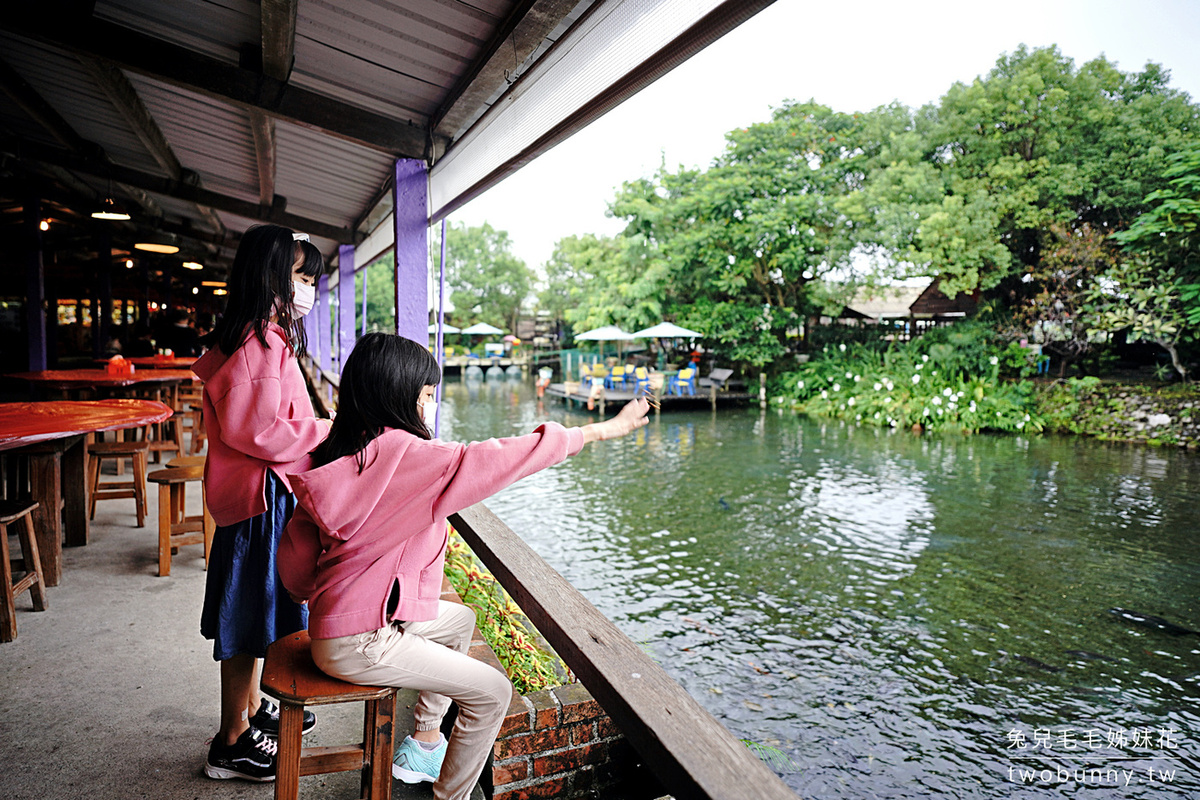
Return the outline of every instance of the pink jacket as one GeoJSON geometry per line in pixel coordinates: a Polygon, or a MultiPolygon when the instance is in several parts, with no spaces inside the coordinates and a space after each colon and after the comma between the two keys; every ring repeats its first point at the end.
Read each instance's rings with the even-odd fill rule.
{"type": "Polygon", "coordinates": [[[546,422],[529,435],[462,445],[421,439],[401,429],[389,429],[367,445],[365,470],[359,475],[355,458],[349,455],[321,467],[290,475],[299,505],[280,542],[277,564],[283,583],[294,596],[308,598],[310,635],[314,638],[335,638],[376,630],[393,620],[422,621],[436,618],[447,540],[447,516],[470,506],[526,476],[557,463],[580,451],[584,443],[583,430],[546,422]],[[395,586],[399,602],[389,619],[387,604],[395,586]]]}
{"type": "Polygon", "coordinates": [[[304,379],[282,328],[272,323],[266,329],[267,348],[251,333],[235,353],[228,357],[216,346],[195,362],[192,370],[204,381],[203,414],[209,442],[205,467],[206,495],[211,514],[218,525],[228,526],[265,512],[266,470],[272,470],[287,484],[287,472],[305,469],[310,463],[309,453],[324,438],[329,426],[315,417],[304,379]]]}

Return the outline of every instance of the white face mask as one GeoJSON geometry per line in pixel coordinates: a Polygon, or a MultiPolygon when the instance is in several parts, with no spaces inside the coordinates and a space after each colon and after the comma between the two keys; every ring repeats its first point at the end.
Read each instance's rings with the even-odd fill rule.
{"type": "Polygon", "coordinates": [[[293,299],[292,306],[295,318],[305,317],[311,310],[315,301],[315,287],[309,285],[300,281],[293,281],[293,299]]]}
{"type": "Polygon", "coordinates": [[[431,434],[435,432],[435,428],[437,413],[437,402],[433,400],[427,400],[421,405],[422,419],[426,427],[431,434]]]}

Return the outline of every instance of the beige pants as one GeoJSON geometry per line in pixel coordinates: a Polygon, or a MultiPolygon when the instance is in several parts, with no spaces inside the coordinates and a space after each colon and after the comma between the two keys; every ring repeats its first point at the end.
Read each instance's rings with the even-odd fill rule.
{"type": "Polygon", "coordinates": [[[437,620],[392,625],[376,631],[332,639],[313,639],[312,656],[317,666],[329,675],[354,683],[416,689],[420,691],[414,715],[418,732],[438,729],[452,698],[458,705],[458,713],[439,778],[432,786],[436,800],[466,800],[480,775],[512,697],[512,685],[504,673],[467,655],[475,620],[474,611],[462,605],[440,601],[437,620]]]}

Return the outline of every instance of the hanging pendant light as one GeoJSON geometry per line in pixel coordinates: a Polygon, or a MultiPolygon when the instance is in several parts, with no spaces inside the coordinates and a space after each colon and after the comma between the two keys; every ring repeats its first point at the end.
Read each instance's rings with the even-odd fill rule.
{"type": "Polygon", "coordinates": [[[157,232],[144,236],[140,236],[133,246],[137,250],[161,254],[174,254],[179,252],[179,237],[172,234],[157,232]]]}
{"type": "Polygon", "coordinates": [[[109,195],[102,201],[101,208],[91,214],[92,218],[107,220],[127,220],[131,219],[131,215],[109,195]]]}

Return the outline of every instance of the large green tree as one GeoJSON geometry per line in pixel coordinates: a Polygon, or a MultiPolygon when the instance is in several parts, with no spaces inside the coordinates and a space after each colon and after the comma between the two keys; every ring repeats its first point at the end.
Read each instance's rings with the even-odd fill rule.
{"type": "MultiPolygon", "coordinates": [[[[512,253],[512,244],[506,231],[497,230],[485,222],[482,226],[472,227],[462,224],[448,225],[446,229],[446,276],[456,320],[467,323],[484,322],[516,332],[522,303],[532,290],[533,273],[523,261],[512,253]]],[[[434,264],[438,263],[441,237],[436,235],[433,242],[434,264]]]]}
{"type": "Polygon", "coordinates": [[[898,273],[939,276],[946,292],[988,289],[1038,270],[1048,248],[1058,247],[1054,227],[1075,231],[1085,224],[1097,230],[1117,230],[1128,226],[1146,207],[1145,195],[1163,186],[1168,157],[1195,139],[1194,124],[1197,110],[1186,95],[1168,86],[1169,74],[1154,63],[1137,73],[1123,73],[1101,56],[1078,68],[1055,47],[1029,49],[1023,46],[999,58],[993,71],[969,84],[955,83],[938,104],[919,110],[909,131],[891,141],[877,171],[870,176],[856,211],[868,239],[889,251],[898,273]]]}

